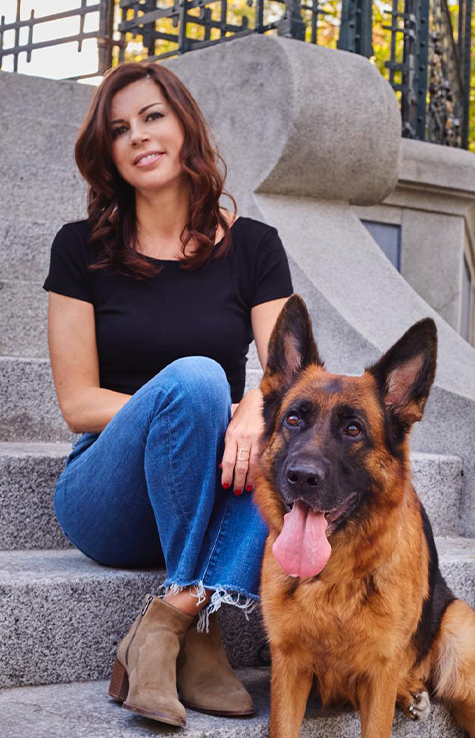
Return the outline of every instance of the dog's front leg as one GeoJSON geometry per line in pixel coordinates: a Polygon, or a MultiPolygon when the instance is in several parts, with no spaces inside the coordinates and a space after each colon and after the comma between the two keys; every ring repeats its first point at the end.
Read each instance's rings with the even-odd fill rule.
{"type": "Polygon", "coordinates": [[[313,680],[313,671],[307,663],[302,664],[297,658],[289,657],[288,653],[284,654],[275,649],[271,649],[272,661],[270,725],[269,738],[298,738],[305,713],[307,703],[313,680]]]}
{"type": "Polygon", "coordinates": [[[390,738],[394,716],[397,696],[398,673],[397,669],[390,669],[362,678],[357,689],[361,723],[361,738],[390,738]]]}

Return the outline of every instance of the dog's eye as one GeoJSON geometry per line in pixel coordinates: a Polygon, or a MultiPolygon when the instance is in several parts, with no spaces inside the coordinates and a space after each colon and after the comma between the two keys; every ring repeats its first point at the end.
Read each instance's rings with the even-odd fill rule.
{"type": "Polygon", "coordinates": [[[351,422],[346,426],[344,430],[344,434],[353,438],[356,438],[362,435],[362,430],[361,426],[357,423],[355,422],[351,422]]]}
{"type": "Polygon", "coordinates": [[[300,425],[300,416],[295,412],[291,412],[286,416],[285,421],[286,425],[292,427],[296,427],[300,425]]]}

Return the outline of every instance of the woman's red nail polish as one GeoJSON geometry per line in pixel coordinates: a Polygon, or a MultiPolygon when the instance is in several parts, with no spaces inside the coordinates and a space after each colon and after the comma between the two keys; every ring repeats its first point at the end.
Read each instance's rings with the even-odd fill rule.
{"type": "Polygon", "coordinates": [[[242,490],[240,489],[235,489],[234,492],[234,494],[238,496],[242,494],[242,490]]]}
{"type": "Polygon", "coordinates": [[[230,483],[223,483],[222,485],[224,489],[228,489],[230,485],[228,484],[230,483]]]}
{"type": "Polygon", "coordinates": [[[253,486],[251,485],[247,485],[246,487],[246,491],[249,492],[251,492],[253,490],[253,486]]]}

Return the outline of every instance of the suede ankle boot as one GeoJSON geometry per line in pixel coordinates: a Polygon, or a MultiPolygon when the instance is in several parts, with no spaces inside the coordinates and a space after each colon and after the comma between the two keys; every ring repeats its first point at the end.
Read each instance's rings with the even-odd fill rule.
{"type": "Polygon", "coordinates": [[[180,647],[180,642],[194,617],[181,612],[158,597],[147,595],[144,600],[143,607],[129,632],[119,645],[108,694],[123,703],[123,707],[139,714],[163,723],[184,727],[186,723],[186,714],[185,709],[178,699],[176,684],[176,662],[180,647]]]}
{"type": "Polygon", "coordinates": [[[212,614],[209,619],[209,633],[199,633],[196,629],[197,617],[187,631],[179,655],[177,665],[177,682],[181,701],[186,707],[206,713],[223,716],[251,715],[255,712],[252,698],[233,671],[228,661],[222,642],[220,630],[216,618],[216,614],[212,614]]]}

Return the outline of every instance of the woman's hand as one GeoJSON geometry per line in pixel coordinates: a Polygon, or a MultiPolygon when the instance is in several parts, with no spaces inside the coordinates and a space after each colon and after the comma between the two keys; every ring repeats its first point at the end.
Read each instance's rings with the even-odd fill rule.
{"type": "MultiPolygon", "coordinates": [[[[228,427],[225,437],[225,449],[221,465],[222,471],[221,481],[224,488],[229,488],[233,482],[234,476],[234,494],[240,494],[245,490],[250,491],[254,488],[257,463],[258,442],[264,427],[262,412],[263,400],[261,389],[255,389],[249,391],[237,406],[232,405],[232,419],[228,427]]],[[[279,314],[288,298],[281,298],[254,306],[251,311],[251,318],[253,333],[261,366],[265,370],[267,359],[267,349],[272,330],[279,314]]]]}
{"type": "Polygon", "coordinates": [[[260,388],[248,391],[234,411],[225,436],[225,449],[222,461],[222,475],[221,482],[224,488],[230,487],[234,480],[234,493],[239,496],[245,489],[250,492],[254,488],[258,447],[258,442],[264,427],[262,412],[263,397],[260,388]]]}

